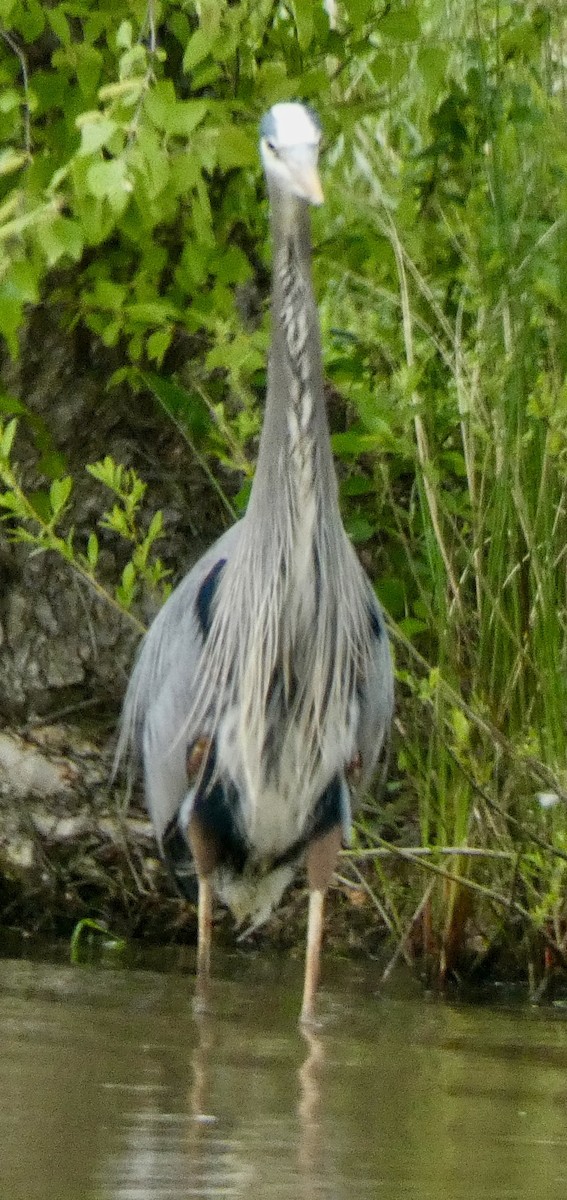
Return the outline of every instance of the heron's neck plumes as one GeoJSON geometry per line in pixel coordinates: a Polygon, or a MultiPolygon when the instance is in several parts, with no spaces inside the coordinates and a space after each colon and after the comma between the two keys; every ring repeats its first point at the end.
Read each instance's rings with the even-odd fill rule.
{"type": "Polygon", "coordinates": [[[217,737],[218,763],[231,761],[232,778],[238,778],[246,828],[251,837],[266,788],[272,787],[284,806],[293,802],[298,808],[298,828],[303,829],[312,806],[334,773],[337,761],[344,763],[352,756],[356,683],[369,646],[368,587],[342,526],[325,408],[318,315],[311,284],[308,204],[272,194],[273,273],[272,340],[265,414],[255,480],[238,542],[220,578],[211,628],[203,652],[200,676],[203,681],[192,716],[198,728],[201,720],[217,737]],[[232,749],[222,741],[228,728],[232,749]]]}
{"type": "Polygon", "coordinates": [[[289,503],[289,488],[297,492],[301,504],[301,492],[323,500],[326,510],[338,511],[337,489],[325,406],[319,320],[311,280],[310,220],[308,204],[272,189],[270,198],[273,253],[272,304],[272,335],[265,414],[256,474],[250,505],[260,504],[264,515],[266,504],[283,512],[283,494],[289,503]]]}

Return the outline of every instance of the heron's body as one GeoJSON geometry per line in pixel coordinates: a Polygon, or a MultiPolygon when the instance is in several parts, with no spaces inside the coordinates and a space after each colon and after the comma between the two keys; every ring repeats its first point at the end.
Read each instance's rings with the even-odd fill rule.
{"type": "Polygon", "coordinates": [[[172,594],[144,640],[125,703],[122,742],[136,739],[142,751],[147,799],[162,851],[183,890],[195,864],[200,881],[212,889],[239,917],[255,925],[267,917],[306,854],[311,887],[325,890],[341,837],[348,838],[350,823],[349,767],[355,762],[361,784],[369,780],[390,728],[393,690],[388,640],[379,606],[342,527],[325,407],[318,316],[311,286],[308,202],[321,200],[314,166],[319,135],[310,115],[298,105],[279,105],[265,118],[265,128],[280,132],[280,145],[265,134],[262,145],[271,199],[273,243],[272,345],[265,416],[256,474],[246,516],[215,543],[172,594]],[[282,167],[290,170],[293,183],[287,187],[282,167]],[[293,142],[296,127],[306,141],[293,142]]]}

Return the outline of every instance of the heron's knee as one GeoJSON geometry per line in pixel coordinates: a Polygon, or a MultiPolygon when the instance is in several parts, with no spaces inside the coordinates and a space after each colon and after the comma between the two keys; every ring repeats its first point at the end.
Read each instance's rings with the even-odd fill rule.
{"type": "Polygon", "coordinates": [[[196,814],[192,814],[189,821],[187,835],[199,879],[206,879],[219,863],[219,847],[216,837],[203,824],[196,814]]]}
{"type": "Polygon", "coordinates": [[[328,886],[335,868],[342,841],[342,826],[338,823],[321,836],[309,844],[306,854],[307,877],[310,890],[319,890],[324,891],[328,886]]]}

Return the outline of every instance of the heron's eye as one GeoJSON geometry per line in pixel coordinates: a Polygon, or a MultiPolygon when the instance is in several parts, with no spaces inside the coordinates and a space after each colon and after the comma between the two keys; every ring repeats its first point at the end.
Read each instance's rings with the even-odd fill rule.
{"type": "Polygon", "coordinates": [[[266,145],[269,151],[277,157],[278,155],[278,151],[276,146],[273,140],[266,139],[266,145]]]}

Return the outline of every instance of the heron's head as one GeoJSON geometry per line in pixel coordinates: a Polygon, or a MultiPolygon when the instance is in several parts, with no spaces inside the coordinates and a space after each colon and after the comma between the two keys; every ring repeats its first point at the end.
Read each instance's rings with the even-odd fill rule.
{"type": "Polygon", "coordinates": [[[284,194],[305,200],[314,205],[320,205],[324,198],[317,168],[321,131],[318,121],[312,112],[300,103],[287,103],[275,104],[263,117],[260,128],[260,147],[262,159],[268,182],[284,194]]]}

